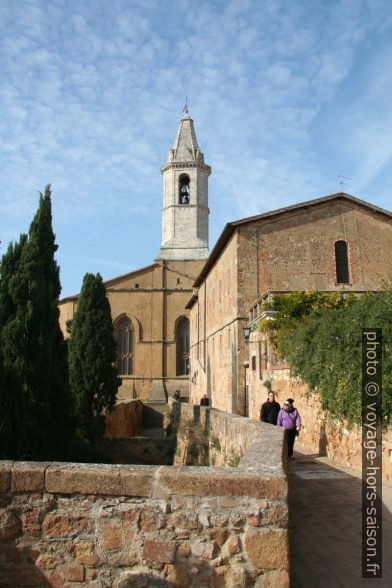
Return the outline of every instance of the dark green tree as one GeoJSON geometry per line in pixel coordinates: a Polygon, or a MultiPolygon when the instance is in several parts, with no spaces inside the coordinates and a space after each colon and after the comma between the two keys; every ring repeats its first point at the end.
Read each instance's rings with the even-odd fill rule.
{"type": "Polygon", "coordinates": [[[22,386],[25,411],[24,425],[25,441],[24,457],[32,459],[62,458],[73,429],[72,404],[68,386],[66,348],[59,324],[58,300],[61,290],[58,265],[54,257],[57,248],[52,228],[51,197],[50,186],[46,186],[45,195],[40,194],[39,207],[30,227],[28,238],[23,237],[17,246],[10,246],[8,260],[3,260],[0,300],[0,324],[5,366],[14,369],[22,386]]]}
{"type": "Polygon", "coordinates": [[[21,235],[19,242],[10,244],[0,263],[0,408],[0,459],[19,459],[24,457],[25,433],[24,423],[25,417],[23,390],[14,365],[15,354],[18,350],[20,342],[23,338],[23,326],[21,321],[14,322],[14,329],[9,329],[8,324],[16,319],[17,299],[22,296],[19,268],[21,253],[27,241],[27,235],[21,235]],[[11,338],[6,335],[5,330],[10,330],[11,338]]]}
{"type": "Polygon", "coordinates": [[[94,443],[103,435],[105,426],[104,412],[114,408],[116,400],[117,390],[120,383],[114,363],[116,356],[116,345],[113,335],[113,324],[104,284],[101,275],[85,274],[77,308],[70,327],[69,352],[69,374],[71,387],[77,412],[81,435],[90,442],[94,443]]]}

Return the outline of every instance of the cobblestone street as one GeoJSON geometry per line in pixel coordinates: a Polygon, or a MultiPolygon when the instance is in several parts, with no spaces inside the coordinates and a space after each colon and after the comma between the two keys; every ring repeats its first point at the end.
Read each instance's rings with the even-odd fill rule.
{"type": "Polygon", "coordinates": [[[290,518],[291,584],[293,588],[344,588],[361,585],[392,586],[392,486],[383,485],[383,580],[362,579],[361,554],[361,485],[360,472],[338,465],[330,460],[318,457],[300,446],[294,453],[296,461],[290,462],[290,518]]]}

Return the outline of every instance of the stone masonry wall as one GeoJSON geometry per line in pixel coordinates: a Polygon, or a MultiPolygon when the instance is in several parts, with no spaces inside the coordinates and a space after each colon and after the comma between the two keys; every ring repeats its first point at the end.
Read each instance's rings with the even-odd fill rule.
{"type": "Polygon", "coordinates": [[[106,422],[105,437],[110,438],[126,438],[133,437],[140,434],[142,428],[143,410],[143,403],[139,400],[134,400],[129,402],[117,404],[112,412],[106,414],[106,422]]]}
{"type": "MultiPolygon", "coordinates": [[[[241,460],[250,448],[259,431],[259,424],[242,417],[224,412],[220,410],[186,404],[179,404],[181,412],[181,423],[199,423],[204,434],[208,441],[208,459],[209,465],[218,466],[231,466],[241,464],[241,460]]],[[[175,458],[174,465],[184,465],[181,459],[184,454],[187,440],[183,427],[177,436],[177,450],[175,458]]]]}
{"type": "MultiPolygon", "coordinates": [[[[350,426],[345,422],[341,422],[329,416],[321,409],[319,401],[315,395],[310,395],[308,388],[303,382],[290,376],[289,369],[274,370],[271,378],[273,389],[278,392],[279,398],[290,397],[295,398],[295,404],[299,411],[304,424],[298,439],[299,444],[337,461],[359,469],[362,465],[362,431],[360,426],[350,426]]],[[[382,445],[382,475],[385,480],[392,481],[392,429],[383,432],[382,445]]]]}
{"type": "MultiPolygon", "coordinates": [[[[31,586],[75,587],[81,585],[98,588],[171,586],[182,587],[235,587],[256,586],[284,588],[288,586],[288,507],[282,430],[236,416],[232,439],[242,430],[246,436],[245,453],[237,467],[192,467],[99,465],[51,463],[0,462],[0,575],[2,587],[31,586]]],[[[205,410],[205,417],[209,413],[213,432],[230,427],[230,417],[205,410]]]]}
{"type": "MultiPolygon", "coordinates": [[[[356,468],[361,468],[362,462],[361,444],[362,436],[361,428],[357,426],[351,426],[332,417],[322,410],[320,403],[316,395],[310,394],[307,385],[297,378],[292,377],[288,366],[271,365],[271,349],[264,355],[265,344],[262,334],[256,331],[251,334],[249,345],[249,362],[252,367],[252,357],[254,357],[254,371],[250,367],[248,371],[249,401],[249,417],[258,420],[261,404],[267,400],[268,388],[263,384],[270,381],[277,400],[282,405],[285,399],[292,397],[300,413],[303,425],[297,443],[317,453],[356,468]]],[[[392,429],[383,432],[383,479],[392,481],[392,429]]]]}

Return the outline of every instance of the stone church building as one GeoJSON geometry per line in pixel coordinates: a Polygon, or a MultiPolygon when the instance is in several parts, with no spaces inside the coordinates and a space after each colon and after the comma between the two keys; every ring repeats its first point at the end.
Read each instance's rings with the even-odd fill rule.
{"type": "Polygon", "coordinates": [[[257,327],[262,303],[275,294],[293,291],[316,290],[327,292],[355,292],[359,294],[384,289],[385,283],[392,275],[392,214],[368,203],[343,193],[339,193],[232,222],[227,224],[194,284],[195,291],[187,306],[190,311],[191,330],[190,401],[197,404],[203,394],[207,394],[212,406],[231,413],[237,413],[257,418],[261,400],[260,393],[263,377],[263,360],[261,347],[249,346],[249,340],[244,338],[243,327],[257,327]]]}
{"type": "MultiPolygon", "coordinates": [[[[212,406],[228,412],[255,416],[260,397],[252,392],[249,399],[249,383],[253,382],[258,388],[260,382],[250,371],[261,360],[249,358],[249,345],[244,339],[243,328],[258,322],[260,304],[273,294],[299,290],[318,290],[328,292],[363,292],[381,290],[392,273],[392,214],[343,192],[228,223],[209,256],[208,249],[208,179],[211,172],[198,145],[192,119],[186,111],[181,119],[175,141],[161,170],[163,180],[162,241],[158,256],[152,264],[105,282],[118,347],[117,368],[122,381],[118,396],[119,403],[136,398],[151,402],[164,402],[178,389],[182,398],[198,404],[202,395],[207,394],[212,406]]],[[[72,319],[78,300],[77,295],[62,300],[59,305],[61,326],[65,334],[67,320],[72,319]]]]}
{"type": "MultiPolygon", "coordinates": [[[[122,381],[118,396],[120,402],[136,398],[152,402],[163,402],[176,390],[180,390],[182,397],[188,397],[189,381],[189,312],[185,307],[192,293],[194,283],[208,257],[208,178],[211,172],[198,145],[192,119],[186,110],[181,120],[173,147],[169,151],[167,162],[161,169],[163,177],[162,243],[156,260],[152,264],[105,282],[107,294],[111,309],[118,349],[117,365],[122,381]]],[[[63,299],[60,303],[60,322],[63,332],[66,333],[66,322],[74,316],[78,295],[63,299]]]]}

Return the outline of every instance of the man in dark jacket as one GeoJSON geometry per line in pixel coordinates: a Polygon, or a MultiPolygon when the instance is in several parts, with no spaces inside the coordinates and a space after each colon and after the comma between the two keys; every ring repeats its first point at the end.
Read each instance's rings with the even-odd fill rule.
{"type": "Polygon", "coordinates": [[[200,403],[201,406],[209,406],[210,401],[206,394],[203,394],[205,395],[201,398],[200,403]]]}
{"type": "Polygon", "coordinates": [[[275,396],[274,392],[269,392],[267,401],[262,405],[260,412],[260,420],[271,424],[276,425],[277,423],[277,419],[280,409],[280,404],[275,401],[275,396]]]}

